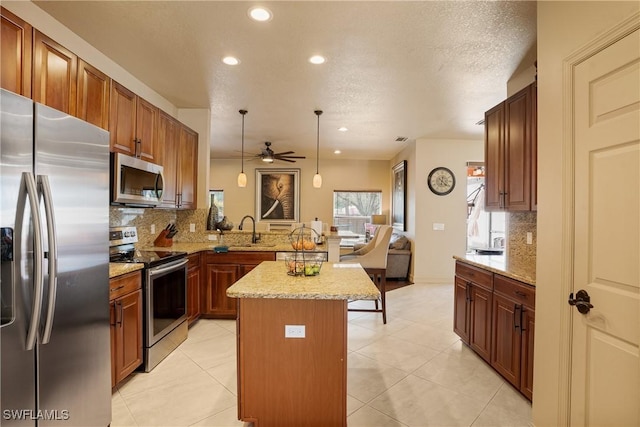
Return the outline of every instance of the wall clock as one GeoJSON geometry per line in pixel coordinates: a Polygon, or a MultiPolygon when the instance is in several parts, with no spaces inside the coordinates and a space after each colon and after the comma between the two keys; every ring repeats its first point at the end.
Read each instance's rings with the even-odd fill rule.
{"type": "Polygon", "coordinates": [[[429,173],[428,178],[428,187],[434,194],[442,196],[450,193],[454,189],[455,185],[455,177],[452,171],[445,167],[436,167],[429,173]]]}

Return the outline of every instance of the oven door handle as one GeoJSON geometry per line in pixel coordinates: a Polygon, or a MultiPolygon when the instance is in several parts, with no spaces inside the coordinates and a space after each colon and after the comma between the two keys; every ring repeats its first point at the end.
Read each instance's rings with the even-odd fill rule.
{"type": "Polygon", "coordinates": [[[177,262],[173,262],[162,266],[163,267],[155,267],[151,268],[148,272],[149,276],[153,276],[176,270],[182,267],[188,263],[188,259],[184,259],[177,262]]]}

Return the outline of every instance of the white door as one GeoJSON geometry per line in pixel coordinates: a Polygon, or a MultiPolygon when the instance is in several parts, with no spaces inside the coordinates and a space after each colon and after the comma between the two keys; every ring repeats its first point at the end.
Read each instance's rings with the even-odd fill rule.
{"type": "Polygon", "coordinates": [[[636,31],[606,47],[574,67],[573,82],[575,186],[574,292],[586,290],[594,307],[586,315],[572,308],[573,340],[572,345],[571,424],[577,426],[640,426],[640,125],[640,31],[636,31]]]}

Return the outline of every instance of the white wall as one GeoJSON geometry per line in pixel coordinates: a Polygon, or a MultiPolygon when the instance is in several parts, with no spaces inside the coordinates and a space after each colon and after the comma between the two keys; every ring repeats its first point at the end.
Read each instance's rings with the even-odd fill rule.
{"type": "Polygon", "coordinates": [[[534,383],[534,396],[532,413],[533,423],[538,426],[566,425],[568,384],[563,383],[563,368],[568,356],[563,350],[561,332],[558,326],[569,308],[566,302],[568,296],[561,293],[561,280],[565,277],[562,263],[563,257],[563,202],[561,189],[565,175],[563,153],[564,115],[562,95],[565,91],[563,76],[563,60],[596,37],[638,11],[640,7],[638,1],[620,2],[551,2],[538,2],[538,176],[537,255],[536,320],[534,383]]]}
{"type": "Polygon", "coordinates": [[[415,241],[413,278],[415,282],[440,283],[453,283],[454,265],[453,255],[464,255],[466,248],[466,188],[466,161],[484,161],[484,144],[482,140],[433,140],[421,139],[416,141],[415,152],[416,161],[413,177],[413,190],[415,222],[414,235],[415,241]],[[444,166],[453,171],[456,181],[455,189],[447,196],[438,196],[431,192],[427,185],[427,178],[430,171],[437,166],[444,166]],[[445,227],[443,231],[433,231],[433,223],[442,223],[445,227]]]}
{"type": "MultiPolygon", "coordinates": [[[[320,173],[323,179],[323,183],[320,189],[313,188],[312,181],[316,166],[315,159],[305,159],[292,164],[277,164],[269,168],[299,168],[301,172],[300,203],[300,220],[305,223],[316,218],[331,225],[333,214],[333,190],[382,190],[383,211],[389,218],[391,165],[389,161],[345,160],[320,160],[320,173]]],[[[211,159],[210,167],[209,189],[224,189],[225,215],[233,222],[237,224],[244,215],[255,215],[255,168],[266,168],[258,160],[245,161],[244,170],[247,176],[247,185],[244,189],[237,186],[237,176],[241,169],[241,159],[211,159]]]]}

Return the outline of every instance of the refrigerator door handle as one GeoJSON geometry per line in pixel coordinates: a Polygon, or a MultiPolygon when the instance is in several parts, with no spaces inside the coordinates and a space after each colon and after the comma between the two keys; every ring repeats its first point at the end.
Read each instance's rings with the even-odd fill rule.
{"type": "MultiPolygon", "coordinates": [[[[29,172],[23,172],[21,178],[20,190],[18,196],[15,224],[14,241],[16,244],[16,254],[21,258],[23,254],[22,245],[22,234],[27,198],[28,197],[31,214],[31,218],[33,222],[34,267],[33,272],[33,294],[31,314],[26,340],[26,350],[32,350],[35,346],[40,319],[43,295],[44,281],[43,265],[44,253],[42,242],[42,232],[38,201],[37,187],[33,173],[29,172]]],[[[21,277],[21,260],[17,258],[14,262],[15,273],[14,278],[21,277]]]]}
{"type": "Polygon", "coordinates": [[[48,270],[49,274],[48,287],[48,299],[46,316],[44,326],[41,337],[41,344],[47,344],[50,340],[54,317],[55,309],[57,286],[57,264],[58,260],[57,251],[57,235],[55,225],[55,219],[51,191],[48,176],[44,175],[38,175],[37,179],[38,187],[43,197],[47,227],[48,241],[48,270]]]}

